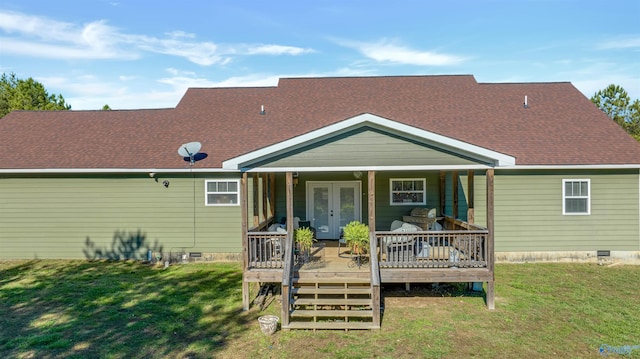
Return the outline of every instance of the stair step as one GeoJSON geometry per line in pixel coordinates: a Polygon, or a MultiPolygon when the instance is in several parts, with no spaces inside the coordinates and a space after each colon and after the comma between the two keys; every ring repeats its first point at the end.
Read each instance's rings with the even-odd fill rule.
{"type": "Polygon", "coordinates": [[[367,305],[371,306],[372,302],[370,298],[363,299],[355,298],[299,298],[292,301],[292,305],[351,305],[353,306],[358,305],[363,306],[367,305]]]}
{"type": "Polygon", "coordinates": [[[291,317],[304,317],[308,318],[315,317],[360,317],[373,318],[373,310],[293,310],[291,313],[291,317]]]}
{"type": "Polygon", "coordinates": [[[369,277],[365,278],[344,278],[326,277],[328,278],[320,277],[305,277],[301,278],[297,277],[292,279],[294,284],[299,283],[329,283],[338,284],[351,283],[370,284],[371,281],[369,277]]]}
{"type": "Polygon", "coordinates": [[[340,330],[349,329],[360,330],[379,329],[379,326],[375,326],[370,322],[352,322],[333,321],[329,322],[290,322],[288,326],[283,327],[283,329],[334,329],[340,330]]]}
{"type": "Polygon", "coordinates": [[[304,287],[297,288],[293,288],[291,293],[295,295],[318,294],[322,295],[337,294],[345,294],[352,295],[357,294],[368,295],[372,293],[370,287],[352,288],[337,287],[335,288],[326,288],[304,287]]]}

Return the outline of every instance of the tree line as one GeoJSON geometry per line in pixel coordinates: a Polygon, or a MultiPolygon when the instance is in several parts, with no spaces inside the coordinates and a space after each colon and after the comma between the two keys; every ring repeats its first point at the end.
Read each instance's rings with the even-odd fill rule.
{"type": "Polygon", "coordinates": [[[65,98],[60,94],[50,94],[40,82],[36,81],[32,78],[24,79],[17,78],[14,73],[9,74],[3,73],[0,79],[0,118],[14,110],[71,110],[71,105],[66,103],[65,98]]]}
{"type": "MultiPolygon", "coordinates": [[[[14,73],[6,74],[4,72],[0,78],[0,119],[14,110],[71,110],[71,105],[67,103],[61,94],[50,94],[46,89],[43,84],[31,78],[25,79],[18,78],[14,73]]],[[[101,110],[111,110],[108,104],[105,104],[101,110]]]]}
{"type": "Polygon", "coordinates": [[[591,101],[611,118],[615,122],[638,141],[640,142],[640,100],[636,99],[633,102],[625,89],[619,85],[611,84],[606,88],[598,91],[591,97],[591,101]]]}

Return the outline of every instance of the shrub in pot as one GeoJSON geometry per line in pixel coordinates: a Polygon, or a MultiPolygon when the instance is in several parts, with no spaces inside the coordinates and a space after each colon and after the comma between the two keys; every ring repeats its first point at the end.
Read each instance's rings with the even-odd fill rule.
{"type": "Polygon", "coordinates": [[[316,240],[314,237],[313,233],[310,228],[304,227],[300,227],[294,231],[294,237],[299,249],[301,253],[308,253],[311,248],[312,248],[313,244],[316,240]]]}
{"type": "Polygon", "coordinates": [[[344,238],[351,249],[352,253],[359,255],[362,254],[367,253],[369,246],[369,229],[367,225],[363,223],[356,221],[352,221],[345,226],[343,230],[343,234],[344,238]]]}

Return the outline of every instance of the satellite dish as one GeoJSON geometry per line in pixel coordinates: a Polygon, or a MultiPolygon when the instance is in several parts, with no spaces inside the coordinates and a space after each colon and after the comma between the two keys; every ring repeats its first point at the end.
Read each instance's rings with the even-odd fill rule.
{"type": "Polygon", "coordinates": [[[178,150],[178,154],[183,157],[188,157],[192,158],[197,154],[201,147],[201,143],[199,142],[190,142],[181,145],[178,150]]]}

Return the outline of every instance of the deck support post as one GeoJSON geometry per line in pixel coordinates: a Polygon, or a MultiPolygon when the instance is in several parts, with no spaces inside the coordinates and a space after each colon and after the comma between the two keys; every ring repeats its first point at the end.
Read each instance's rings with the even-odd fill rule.
{"type": "Polygon", "coordinates": [[[467,175],[467,179],[468,189],[467,188],[468,196],[468,205],[467,222],[474,225],[475,219],[475,212],[474,210],[475,206],[474,202],[475,202],[474,174],[474,170],[469,170],[467,175]]]}
{"type": "MultiPolygon", "coordinates": [[[[241,228],[242,248],[243,273],[248,270],[248,265],[249,261],[248,254],[248,202],[248,188],[247,173],[243,172],[241,180],[241,194],[240,199],[241,203],[242,229],[241,228]]],[[[242,292],[243,310],[249,310],[250,302],[250,290],[249,283],[245,280],[243,274],[242,292]]]]}
{"type": "Polygon", "coordinates": [[[276,186],[275,185],[275,173],[271,172],[269,176],[269,206],[270,216],[275,217],[275,200],[276,202],[275,190],[276,186]]]}
{"type": "Polygon", "coordinates": [[[380,328],[381,318],[381,303],[380,282],[378,262],[377,257],[377,247],[375,232],[376,230],[376,225],[375,220],[376,216],[375,203],[376,203],[375,196],[375,171],[370,170],[368,173],[368,183],[367,187],[368,209],[369,237],[374,244],[370,243],[370,248],[372,249],[372,253],[370,253],[371,277],[371,282],[372,318],[372,326],[375,328],[380,328]]]}
{"type": "Polygon", "coordinates": [[[375,171],[368,171],[368,197],[367,195],[368,201],[368,221],[369,229],[370,233],[375,235],[376,226],[375,221],[376,212],[375,209],[375,171]]]}
{"type": "Polygon", "coordinates": [[[495,255],[494,253],[495,249],[494,244],[494,169],[488,169],[486,172],[487,217],[487,227],[488,231],[487,240],[487,265],[491,276],[491,280],[487,282],[486,298],[486,302],[488,309],[493,310],[495,309],[495,302],[494,283],[495,279],[494,268],[495,255]]]}
{"type": "Polygon", "coordinates": [[[259,191],[259,173],[254,173],[252,177],[253,179],[252,187],[252,191],[253,195],[252,194],[253,202],[252,200],[253,211],[252,209],[253,216],[253,220],[252,227],[258,226],[260,222],[259,197],[258,195],[259,191]]]}
{"type": "Polygon", "coordinates": [[[291,288],[292,262],[294,246],[293,240],[294,236],[293,229],[293,172],[286,172],[286,226],[287,235],[286,236],[285,253],[286,257],[285,261],[285,265],[283,269],[283,277],[281,291],[281,301],[282,305],[281,310],[281,323],[282,327],[288,327],[290,323],[290,298],[291,288]]]}
{"type": "Polygon", "coordinates": [[[458,171],[453,171],[452,174],[452,216],[455,220],[459,218],[459,192],[458,187],[459,179],[459,175],[458,171]]]}
{"type": "Polygon", "coordinates": [[[442,170],[439,175],[440,187],[439,185],[440,195],[440,211],[439,215],[442,216],[446,215],[445,214],[446,206],[446,173],[442,170]]]}

